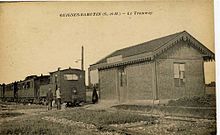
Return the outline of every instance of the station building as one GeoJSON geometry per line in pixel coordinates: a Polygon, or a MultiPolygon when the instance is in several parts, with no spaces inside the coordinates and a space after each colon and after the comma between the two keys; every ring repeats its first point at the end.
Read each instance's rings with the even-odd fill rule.
{"type": "Polygon", "coordinates": [[[89,67],[89,80],[90,84],[98,83],[99,89],[100,100],[107,100],[123,102],[137,101],[171,99],[177,99],[183,97],[201,96],[205,94],[205,85],[204,62],[212,61],[215,57],[213,52],[211,51],[186,31],[181,32],[156,39],[133,46],[115,51],[89,67]]]}

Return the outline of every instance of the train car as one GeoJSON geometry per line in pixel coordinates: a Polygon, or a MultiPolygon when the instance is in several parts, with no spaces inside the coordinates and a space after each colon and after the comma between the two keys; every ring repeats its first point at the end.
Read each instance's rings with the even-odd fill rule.
{"type": "Polygon", "coordinates": [[[55,91],[59,86],[61,93],[61,101],[62,103],[66,103],[69,105],[75,105],[81,103],[79,102],[84,102],[86,101],[86,97],[85,78],[85,72],[84,70],[76,69],[72,69],[72,68],[61,70],[58,67],[58,70],[53,72],[50,72],[50,79],[51,87],[53,91],[54,94],[55,92],[55,91]]]}
{"type": "MultiPolygon", "coordinates": [[[[50,76],[48,75],[40,75],[42,76],[38,76],[35,80],[35,102],[37,103],[41,103],[42,98],[40,94],[40,92],[43,92],[39,90],[41,89],[39,88],[42,88],[42,86],[49,85],[50,81],[50,76]]],[[[45,89],[44,88],[44,93],[49,90],[45,89]]]]}
{"type": "Polygon", "coordinates": [[[11,102],[16,100],[17,98],[17,94],[16,96],[17,92],[15,86],[16,88],[16,84],[15,83],[12,83],[5,85],[5,87],[4,100],[9,101],[11,102]]]}
{"type": "Polygon", "coordinates": [[[35,90],[34,79],[38,76],[32,75],[34,76],[29,76],[25,78],[25,80],[18,82],[18,102],[33,102],[35,95],[35,93],[34,88],[35,90]]]}
{"type": "Polygon", "coordinates": [[[44,84],[48,84],[49,82],[49,76],[45,76],[41,75],[41,76],[32,75],[27,77],[26,77],[24,81],[22,81],[18,82],[17,87],[18,85],[18,101],[20,102],[24,102],[39,103],[40,98],[39,97],[39,90],[40,86],[44,84]]]}
{"type": "Polygon", "coordinates": [[[22,81],[20,81],[8,84],[3,86],[2,84],[0,87],[0,98],[5,100],[6,101],[11,101],[27,103],[42,103],[46,101],[46,95],[50,87],[53,91],[54,95],[55,98],[55,91],[59,86],[61,93],[61,101],[62,103],[66,103],[69,105],[75,105],[86,101],[86,97],[85,78],[85,70],[75,69],[70,68],[62,70],[58,69],[57,71],[51,72],[50,71],[50,75],[43,75],[39,76],[33,75],[27,77],[22,81]]]}
{"type": "Polygon", "coordinates": [[[39,103],[44,104],[46,104],[46,96],[49,89],[50,88],[52,88],[52,84],[43,84],[45,85],[40,85],[39,92],[39,103]]]}

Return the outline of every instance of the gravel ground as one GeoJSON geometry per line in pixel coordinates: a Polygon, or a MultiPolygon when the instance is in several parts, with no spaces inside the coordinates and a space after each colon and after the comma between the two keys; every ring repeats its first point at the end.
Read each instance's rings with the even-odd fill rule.
{"type": "MultiPolygon", "coordinates": [[[[69,108],[59,111],[55,110],[49,111],[43,106],[38,106],[34,105],[32,106],[16,105],[15,109],[14,106],[7,105],[4,110],[0,112],[0,126],[4,128],[4,134],[8,130],[13,131],[17,131],[17,129],[13,129],[13,125],[17,124],[22,123],[22,125],[27,125],[32,122],[35,125],[33,121],[43,122],[45,125],[38,125],[36,130],[46,127],[44,134],[49,134],[52,132],[49,132],[50,128],[54,129],[59,131],[58,127],[66,127],[61,129],[60,128],[60,132],[55,131],[51,133],[66,135],[64,134],[80,134],[84,135],[88,134],[101,135],[111,135],[136,134],[156,135],[161,134],[167,134],[172,135],[176,134],[183,135],[193,134],[198,135],[212,135],[216,134],[216,120],[202,119],[191,118],[175,117],[170,116],[168,117],[162,115],[158,117],[158,119],[154,121],[146,121],[128,122],[117,124],[113,124],[105,125],[108,130],[100,130],[100,127],[91,123],[85,123],[85,117],[84,120],[77,119],[77,121],[65,118],[65,115],[70,115],[71,111],[76,113],[81,112],[85,112],[85,115],[89,111],[97,111],[97,114],[100,115],[106,114],[108,112],[113,112],[118,110],[113,109],[104,105],[88,105],[83,107],[73,108],[69,108]],[[57,117],[55,117],[57,113],[64,114],[57,117]],[[51,123],[54,123],[53,127],[49,127],[51,123]],[[103,109],[105,111],[99,111],[103,109]]],[[[19,129],[19,130],[30,130],[30,125],[27,129],[25,126],[19,129]]],[[[31,134],[36,133],[40,133],[37,131],[32,131],[31,134]]],[[[142,114],[135,113],[135,115],[144,115],[142,114]]],[[[24,133],[29,134],[29,131],[24,133]]],[[[7,132],[11,134],[11,132],[7,132]]],[[[0,131],[1,134],[1,128],[0,131]]]]}

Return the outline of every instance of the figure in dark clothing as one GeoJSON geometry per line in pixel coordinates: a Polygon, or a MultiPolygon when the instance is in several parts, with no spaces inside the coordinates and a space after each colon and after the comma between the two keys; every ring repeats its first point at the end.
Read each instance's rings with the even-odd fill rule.
{"type": "Polygon", "coordinates": [[[92,100],[93,105],[94,104],[98,102],[98,96],[97,92],[96,87],[93,87],[92,100]]]}
{"type": "Polygon", "coordinates": [[[61,94],[59,86],[58,89],[56,91],[56,95],[57,105],[57,109],[60,110],[61,110],[61,94]]]}
{"type": "Polygon", "coordinates": [[[52,107],[53,95],[51,88],[50,87],[48,93],[47,91],[47,96],[48,106],[48,110],[52,110],[52,107]]]}

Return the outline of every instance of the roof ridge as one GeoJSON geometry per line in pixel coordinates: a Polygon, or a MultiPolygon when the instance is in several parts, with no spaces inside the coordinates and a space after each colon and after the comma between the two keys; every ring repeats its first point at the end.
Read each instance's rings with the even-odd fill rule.
{"type": "MultiPolygon", "coordinates": [[[[177,35],[171,39],[169,40],[161,46],[160,46],[157,48],[153,50],[155,51],[162,47],[172,40],[180,35],[185,32],[187,32],[185,30],[183,31],[175,34],[179,34],[177,35]]],[[[174,35],[174,34],[173,33],[173,35],[174,35]]]]}
{"type": "Polygon", "coordinates": [[[98,64],[104,62],[107,58],[116,56],[121,54],[122,56],[122,53],[126,51],[130,53],[125,54],[125,58],[126,57],[130,55],[135,53],[136,54],[137,54],[137,50],[142,51],[139,53],[144,53],[149,52],[149,50],[152,52],[153,52],[158,49],[162,46],[166,45],[169,42],[174,39],[181,34],[185,32],[188,33],[185,30],[183,31],[178,32],[171,34],[170,34],[166,36],[162,36],[158,38],[154,38],[154,39],[137,44],[133,45],[123,48],[113,51],[113,52],[106,56],[102,59],[101,59],[94,64],[92,65],[98,64]],[[146,48],[147,46],[149,49],[145,50],[146,48]],[[133,48],[136,49],[136,50],[131,49],[133,48]],[[142,48],[144,49],[141,49],[142,48]]]}
{"type": "Polygon", "coordinates": [[[151,40],[147,41],[137,44],[133,45],[123,48],[119,49],[113,52],[115,52],[120,51],[125,49],[132,48],[137,46],[144,45],[146,43],[152,42],[156,40],[158,40],[162,38],[166,38],[166,37],[171,36],[177,34],[179,34],[177,36],[180,34],[184,33],[185,31],[186,33],[185,29],[184,31],[178,32],[172,34],[166,35],[168,36],[164,36],[162,37],[162,36],[158,38],[155,38],[151,40]]]}

